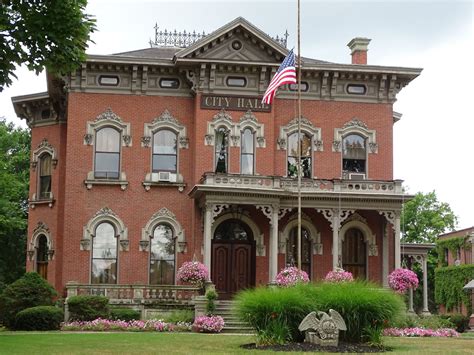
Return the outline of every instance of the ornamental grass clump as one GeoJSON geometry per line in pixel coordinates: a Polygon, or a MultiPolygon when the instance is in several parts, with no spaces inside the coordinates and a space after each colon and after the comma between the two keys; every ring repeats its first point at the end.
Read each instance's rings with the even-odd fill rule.
{"type": "Polygon", "coordinates": [[[416,289],[418,286],[418,280],[417,275],[412,271],[407,269],[399,268],[393,271],[388,277],[388,282],[391,289],[400,294],[404,293],[410,288],[416,289]]]}
{"type": "Polygon", "coordinates": [[[182,282],[192,284],[203,288],[204,283],[209,277],[209,272],[206,266],[200,262],[194,261],[190,261],[188,262],[184,262],[177,272],[177,279],[182,282]]]}
{"type": "Polygon", "coordinates": [[[212,333],[217,333],[221,332],[225,324],[224,319],[220,316],[210,315],[212,316],[200,316],[195,318],[193,325],[193,329],[195,332],[212,333]]]}
{"type": "Polygon", "coordinates": [[[279,272],[275,280],[277,285],[283,287],[288,287],[293,286],[299,283],[308,283],[309,279],[308,275],[304,270],[300,270],[296,267],[287,267],[279,272]]]}
{"type": "Polygon", "coordinates": [[[346,282],[350,282],[354,281],[354,279],[352,273],[344,270],[340,268],[337,268],[333,271],[329,271],[325,278],[326,283],[327,282],[337,283],[346,282]]]}

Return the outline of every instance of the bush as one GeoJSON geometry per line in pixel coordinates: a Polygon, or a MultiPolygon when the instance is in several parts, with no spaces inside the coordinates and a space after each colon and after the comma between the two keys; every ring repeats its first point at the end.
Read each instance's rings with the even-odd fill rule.
{"type": "Polygon", "coordinates": [[[186,309],[187,310],[176,310],[172,312],[164,319],[166,323],[171,323],[175,324],[180,323],[193,323],[194,319],[194,312],[195,311],[186,309]]]}
{"type": "Polygon", "coordinates": [[[110,312],[110,319],[115,320],[129,321],[134,320],[139,320],[141,317],[141,313],[140,311],[128,308],[112,308],[110,312]]]}
{"type": "Polygon", "coordinates": [[[449,316],[448,320],[455,326],[457,332],[462,333],[468,329],[469,327],[469,322],[470,318],[469,316],[465,316],[461,314],[454,314],[449,316]]]}
{"type": "Polygon", "coordinates": [[[30,331],[35,330],[41,331],[54,330],[59,330],[60,326],[64,319],[64,314],[62,309],[52,306],[38,306],[36,307],[28,308],[21,311],[17,314],[15,322],[14,329],[19,330],[26,330],[30,331]]]}
{"type": "Polygon", "coordinates": [[[206,311],[207,315],[213,315],[216,309],[215,301],[218,297],[218,295],[216,291],[214,290],[208,290],[205,295],[205,296],[207,300],[206,307],[206,311]]]}
{"type": "Polygon", "coordinates": [[[201,316],[196,318],[193,324],[193,330],[197,332],[212,333],[219,333],[223,328],[225,324],[224,319],[220,316],[201,316]]]}
{"type": "Polygon", "coordinates": [[[86,321],[90,321],[94,320],[98,318],[109,318],[108,298],[103,296],[74,296],[67,299],[70,316],[70,320],[86,321]]]}
{"type": "Polygon", "coordinates": [[[329,309],[333,309],[340,313],[347,325],[347,330],[340,333],[340,339],[350,342],[378,341],[383,328],[391,319],[397,319],[403,316],[405,308],[402,298],[390,291],[371,284],[360,281],[345,283],[325,283],[302,285],[289,288],[261,288],[243,291],[236,296],[236,305],[238,314],[241,319],[251,324],[256,330],[258,343],[284,343],[290,341],[300,341],[304,335],[298,331],[298,327],[303,318],[312,311],[319,311],[328,312],[329,309]]]}
{"type": "Polygon", "coordinates": [[[309,279],[308,275],[304,270],[300,270],[296,267],[287,267],[279,272],[276,277],[275,281],[278,286],[285,287],[290,287],[295,285],[299,283],[308,283],[309,279]]]}
{"type": "Polygon", "coordinates": [[[407,314],[404,318],[397,321],[389,321],[389,328],[396,328],[400,329],[407,328],[423,328],[435,330],[449,328],[454,328],[454,324],[450,321],[448,317],[442,316],[433,315],[427,316],[419,316],[415,314],[407,314]]]}
{"type": "Polygon", "coordinates": [[[53,298],[57,295],[53,287],[49,284],[36,272],[27,272],[19,279],[5,288],[0,297],[0,321],[9,328],[14,328],[16,314],[25,309],[38,306],[46,306],[53,305],[53,298]]]}

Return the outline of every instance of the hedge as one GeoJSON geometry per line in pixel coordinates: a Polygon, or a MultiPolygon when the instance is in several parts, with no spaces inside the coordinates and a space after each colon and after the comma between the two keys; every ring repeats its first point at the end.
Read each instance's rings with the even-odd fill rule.
{"type": "Polygon", "coordinates": [[[469,314],[472,314],[471,291],[464,291],[463,288],[470,280],[474,279],[474,264],[464,265],[443,267],[435,269],[435,299],[436,303],[445,305],[447,311],[452,310],[455,306],[459,308],[462,302],[467,308],[469,314]]]}
{"type": "Polygon", "coordinates": [[[52,306],[38,306],[36,307],[28,308],[19,312],[16,316],[15,324],[13,329],[20,330],[26,330],[30,331],[35,330],[41,331],[54,330],[59,330],[61,323],[64,319],[64,312],[59,308],[52,306]]]}
{"type": "Polygon", "coordinates": [[[103,318],[105,319],[109,317],[109,310],[108,305],[109,301],[107,297],[101,296],[73,296],[67,299],[69,314],[69,320],[87,321],[91,321],[99,318],[103,318]]]}

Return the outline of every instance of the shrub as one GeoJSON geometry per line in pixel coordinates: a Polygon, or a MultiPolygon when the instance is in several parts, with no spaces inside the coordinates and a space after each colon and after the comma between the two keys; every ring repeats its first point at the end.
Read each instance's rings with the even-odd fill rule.
{"type": "Polygon", "coordinates": [[[177,272],[177,279],[182,282],[192,284],[201,287],[203,286],[205,281],[209,279],[209,272],[206,266],[200,262],[194,261],[184,262],[177,272]]]}
{"type": "Polygon", "coordinates": [[[289,288],[261,288],[243,291],[236,296],[237,313],[241,319],[248,322],[257,331],[257,341],[263,341],[267,343],[281,343],[301,340],[303,335],[298,329],[299,324],[306,315],[312,311],[327,311],[333,309],[340,313],[347,325],[347,330],[340,333],[341,340],[352,342],[363,342],[368,341],[377,342],[384,327],[389,320],[402,317],[406,308],[401,297],[388,290],[383,289],[372,284],[359,281],[347,283],[326,283],[299,285],[289,288]]]}
{"type": "Polygon", "coordinates": [[[341,282],[350,282],[354,281],[354,279],[352,273],[339,268],[338,268],[334,271],[329,271],[325,278],[325,281],[328,282],[338,283],[341,282]]]}
{"type": "Polygon", "coordinates": [[[168,323],[178,324],[179,323],[193,323],[194,319],[194,310],[184,309],[182,310],[176,310],[172,312],[166,317],[165,317],[164,321],[168,323]]]}
{"type": "Polygon", "coordinates": [[[207,300],[206,307],[206,311],[207,315],[211,315],[215,312],[216,308],[215,301],[218,297],[218,295],[216,291],[214,290],[208,290],[205,295],[205,296],[207,300]]]}
{"type": "Polygon", "coordinates": [[[135,320],[139,320],[141,316],[141,312],[140,311],[129,308],[112,308],[110,311],[110,319],[115,320],[130,321],[135,320]]]}
{"type": "Polygon", "coordinates": [[[67,302],[70,315],[70,320],[89,321],[94,320],[98,318],[108,318],[109,314],[108,303],[109,301],[107,297],[101,296],[75,296],[68,298],[67,302]]]}
{"type": "Polygon", "coordinates": [[[416,275],[413,271],[407,269],[399,268],[393,271],[388,277],[388,282],[390,287],[396,292],[402,294],[406,292],[410,288],[416,289],[418,286],[418,279],[416,275]]]}
{"type": "Polygon", "coordinates": [[[308,283],[309,279],[308,275],[304,270],[300,270],[296,267],[287,267],[279,272],[275,280],[278,286],[286,287],[293,286],[299,283],[308,283]]]}
{"type": "Polygon", "coordinates": [[[454,314],[449,316],[448,321],[450,321],[455,327],[457,332],[462,333],[469,328],[469,322],[470,318],[469,316],[465,316],[461,314],[454,314]]]}
{"type": "Polygon", "coordinates": [[[420,317],[415,314],[411,315],[407,315],[403,319],[399,319],[397,322],[391,321],[389,323],[389,327],[394,328],[424,328],[438,330],[436,329],[450,328],[454,328],[454,324],[450,321],[448,317],[435,315],[425,316],[420,317]]]}
{"type": "Polygon", "coordinates": [[[25,309],[38,306],[48,306],[53,304],[53,299],[56,295],[55,289],[36,272],[29,272],[24,274],[21,278],[17,280],[13,283],[6,287],[0,296],[0,321],[2,321],[4,325],[10,328],[14,328],[15,318],[17,313],[25,309]]]}
{"type": "Polygon", "coordinates": [[[55,330],[59,330],[61,323],[64,319],[64,315],[63,310],[54,306],[35,306],[37,307],[28,308],[21,311],[17,313],[14,328],[17,330],[29,330],[27,331],[36,330],[40,331],[55,330]]]}
{"type": "Polygon", "coordinates": [[[219,333],[223,329],[224,325],[224,319],[220,316],[200,316],[195,319],[193,325],[193,330],[197,332],[214,333],[219,333]]]}

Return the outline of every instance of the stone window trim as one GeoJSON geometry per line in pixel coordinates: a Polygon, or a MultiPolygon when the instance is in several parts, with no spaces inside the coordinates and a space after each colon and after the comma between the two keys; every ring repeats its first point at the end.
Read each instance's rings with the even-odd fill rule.
{"type": "MultiPolygon", "coordinates": [[[[301,123],[300,125],[302,133],[305,133],[311,137],[312,141],[312,150],[322,152],[323,150],[323,144],[322,137],[321,128],[317,127],[307,118],[301,117],[301,123]]],[[[280,127],[280,134],[277,140],[277,150],[287,150],[287,142],[288,136],[298,131],[298,118],[295,118],[286,125],[280,127]]]]}
{"type": "MultiPolygon", "coordinates": [[[[307,229],[310,235],[312,250],[312,255],[323,255],[323,245],[321,241],[321,234],[316,228],[313,224],[308,216],[303,213],[301,221],[301,226],[306,229],[307,229]]],[[[286,225],[283,230],[279,234],[279,253],[286,255],[287,245],[288,240],[292,229],[298,226],[297,214],[293,214],[289,219],[286,225]]]]}
{"type": "Polygon", "coordinates": [[[332,152],[342,152],[342,144],[343,138],[350,134],[357,134],[361,136],[366,139],[367,143],[367,152],[370,154],[374,154],[378,153],[378,145],[376,141],[376,131],[368,129],[368,126],[362,121],[356,117],[355,117],[344,124],[342,128],[334,128],[334,139],[332,147],[332,152]]]}
{"type": "Polygon", "coordinates": [[[178,221],[174,213],[165,207],[163,207],[153,215],[142,230],[142,234],[139,243],[139,250],[141,251],[150,252],[150,239],[153,235],[155,228],[160,224],[165,224],[170,226],[173,230],[173,235],[176,242],[176,251],[182,253],[186,253],[187,249],[187,244],[185,236],[185,232],[181,225],[178,221]]]}
{"type": "Polygon", "coordinates": [[[52,165],[55,170],[56,167],[58,162],[57,151],[48,141],[45,137],[43,139],[32,153],[33,157],[32,156],[31,167],[33,171],[35,171],[39,162],[40,159],[43,154],[50,154],[52,159],[52,165]]]}
{"type": "Polygon", "coordinates": [[[339,253],[341,256],[342,248],[342,242],[344,241],[346,232],[350,229],[353,228],[359,229],[362,233],[364,237],[364,240],[367,244],[367,256],[378,256],[378,248],[376,240],[376,235],[372,231],[368,225],[366,220],[361,216],[357,213],[353,213],[343,224],[340,229],[339,234],[339,253]]]}
{"type": "Polygon", "coordinates": [[[36,257],[36,249],[38,246],[38,241],[40,236],[43,235],[47,238],[48,256],[48,260],[54,260],[55,251],[51,233],[48,226],[44,222],[40,221],[37,224],[37,225],[33,231],[31,239],[28,245],[27,256],[30,261],[34,261],[36,257]]]}
{"type": "MultiPolygon", "coordinates": [[[[152,158],[150,161],[150,171],[146,173],[144,181],[142,183],[146,191],[149,191],[152,186],[176,186],[180,192],[184,191],[185,185],[183,176],[179,172],[179,167],[180,149],[189,149],[189,139],[187,135],[186,127],[182,124],[166,109],[159,116],[152,120],[152,123],[144,123],[144,134],[141,139],[141,146],[147,148],[153,149],[152,145],[153,141],[153,135],[160,130],[169,130],[173,132],[177,135],[178,142],[177,143],[177,161],[176,182],[161,182],[153,181],[152,176],[152,158]]],[[[151,156],[153,153],[151,150],[151,156]]]]}
{"type": "Polygon", "coordinates": [[[83,228],[83,238],[80,242],[80,250],[86,251],[90,251],[96,228],[100,224],[106,222],[111,224],[114,227],[117,234],[115,237],[118,238],[119,244],[119,251],[128,251],[129,249],[128,229],[123,222],[118,216],[117,214],[107,207],[103,207],[93,216],[83,228]]]}
{"type": "MultiPolygon", "coordinates": [[[[126,123],[116,114],[109,107],[93,121],[87,121],[86,128],[86,133],[84,136],[84,144],[93,146],[95,142],[95,138],[96,132],[103,128],[110,127],[115,129],[121,134],[121,147],[131,147],[132,145],[131,130],[130,123],[126,123]]],[[[89,171],[86,178],[87,179],[83,182],[88,190],[92,189],[93,185],[120,185],[121,189],[124,190],[128,187],[128,183],[125,172],[121,171],[119,179],[101,179],[95,178],[94,171],[89,171]]],[[[120,154],[120,160],[122,157],[122,151],[120,154]]]]}
{"type": "Polygon", "coordinates": [[[208,121],[207,126],[207,134],[205,135],[204,144],[207,146],[215,146],[215,131],[223,126],[229,133],[229,147],[240,147],[241,134],[246,128],[250,128],[256,135],[256,148],[265,148],[266,144],[264,136],[264,124],[258,122],[257,118],[251,110],[249,110],[240,118],[239,122],[234,122],[231,115],[223,109],[214,115],[212,121],[208,121]]]}

